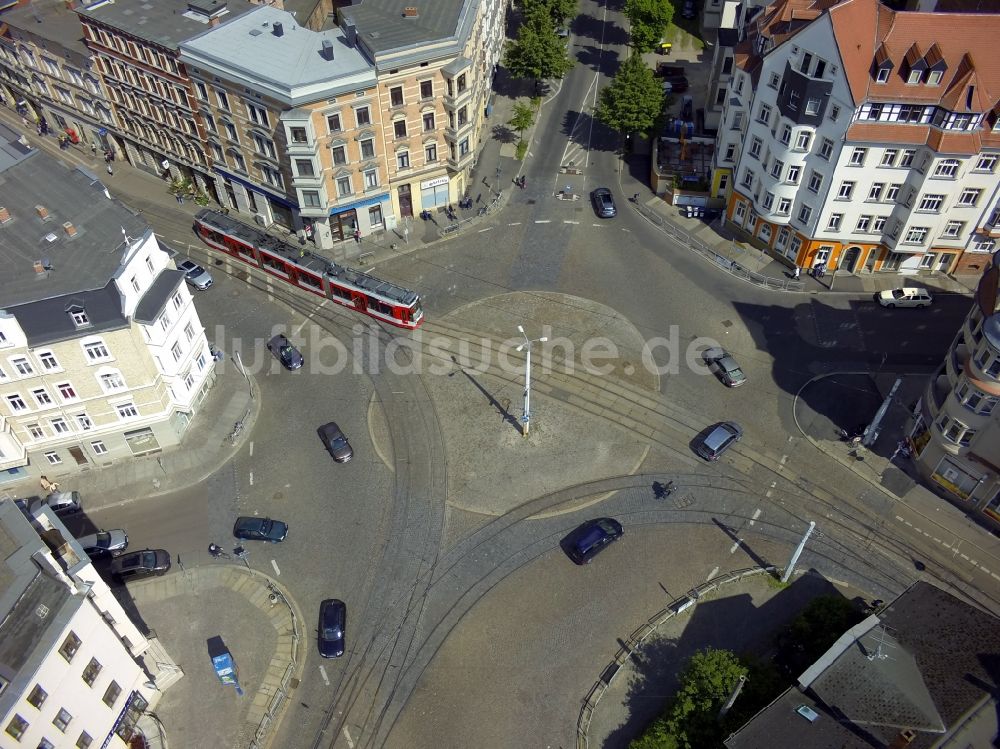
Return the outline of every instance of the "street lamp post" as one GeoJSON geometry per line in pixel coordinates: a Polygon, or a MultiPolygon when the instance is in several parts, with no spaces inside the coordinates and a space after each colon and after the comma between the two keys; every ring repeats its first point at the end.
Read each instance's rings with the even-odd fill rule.
{"type": "Polygon", "coordinates": [[[529,435],[530,423],[530,384],[531,362],[531,344],[535,342],[543,342],[547,341],[547,337],[541,337],[537,339],[528,339],[528,338],[522,326],[518,324],[518,330],[524,339],[524,343],[518,346],[516,350],[519,351],[526,350],[526,363],[525,378],[524,401],[522,423],[522,434],[525,438],[529,435]]]}

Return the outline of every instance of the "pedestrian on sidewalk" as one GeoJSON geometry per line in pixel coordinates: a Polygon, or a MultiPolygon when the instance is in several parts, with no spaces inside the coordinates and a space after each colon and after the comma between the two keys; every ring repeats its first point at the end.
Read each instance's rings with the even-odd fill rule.
{"type": "Polygon", "coordinates": [[[638,204],[639,200],[639,194],[638,192],[633,195],[632,201],[637,204],[638,204]]]}
{"type": "Polygon", "coordinates": [[[113,171],[112,167],[110,163],[109,162],[106,168],[107,174],[112,175],[113,175],[113,171]]]}
{"type": "Polygon", "coordinates": [[[355,242],[358,244],[362,243],[361,242],[361,234],[359,229],[355,229],[354,236],[355,242]]]}
{"type": "Polygon", "coordinates": [[[92,155],[96,155],[97,147],[96,143],[92,142],[90,145],[91,151],[92,151],[92,155]]]}
{"type": "Polygon", "coordinates": [[[793,273],[793,278],[797,281],[800,277],[800,267],[796,265],[794,268],[793,273]]]}
{"type": "Polygon", "coordinates": [[[176,200],[178,204],[183,204],[184,202],[184,198],[182,194],[180,193],[176,193],[175,196],[176,200]]]}

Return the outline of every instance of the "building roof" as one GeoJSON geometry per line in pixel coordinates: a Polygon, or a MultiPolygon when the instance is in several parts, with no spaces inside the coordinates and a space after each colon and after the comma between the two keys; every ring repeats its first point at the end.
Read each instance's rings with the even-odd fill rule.
{"type": "Polygon", "coordinates": [[[373,85],[376,79],[373,65],[357,47],[349,44],[344,32],[338,28],[317,32],[299,25],[291,13],[269,6],[260,6],[220,26],[206,30],[181,44],[182,59],[196,67],[201,66],[231,72],[236,70],[249,81],[252,88],[294,106],[334,95],[341,90],[350,91],[373,85]]]}
{"type": "Polygon", "coordinates": [[[994,696],[1000,683],[1000,620],[928,583],[917,582],[884,610],[849,632],[800,678],[799,688],[790,688],[725,742],[729,749],[759,748],[782,749],[887,746],[907,729],[915,734],[909,749],[929,749],[947,736],[996,735],[998,722],[994,696]],[[796,710],[805,703],[819,716],[812,722],[796,710]],[[995,709],[982,709],[992,703],[995,709]]]}
{"type": "Polygon", "coordinates": [[[125,33],[171,50],[176,50],[179,43],[202,33],[209,27],[210,18],[217,17],[222,25],[257,7],[244,0],[160,0],[156,3],[137,0],[117,0],[113,2],[97,0],[93,4],[76,9],[80,15],[117,29],[125,33]]]}
{"type": "Polygon", "coordinates": [[[84,41],[83,29],[78,15],[68,7],[64,0],[31,0],[29,4],[17,6],[3,13],[3,20],[13,31],[10,36],[17,41],[22,37],[18,32],[22,30],[25,34],[38,39],[54,42],[86,58],[92,56],[84,41]]]}
{"type": "Polygon", "coordinates": [[[72,293],[59,297],[40,300],[21,305],[9,306],[5,310],[14,316],[25,335],[29,347],[48,345],[86,335],[90,335],[129,328],[129,322],[122,312],[120,292],[113,281],[109,281],[102,289],[72,293]],[[85,327],[76,327],[69,312],[75,307],[81,309],[86,313],[89,324],[85,327]]]}
{"type": "Polygon", "coordinates": [[[365,0],[359,4],[344,8],[339,11],[347,21],[356,25],[361,43],[375,55],[382,53],[451,40],[461,40],[463,27],[470,23],[475,7],[488,0],[400,0],[365,0]],[[405,8],[417,8],[416,16],[409,16],[404,13],[405,8]]]}
{"type": "Polygon", "coordinates": [[[119,267],[124,247],[123,230],[134,236],[142,236],[150,230],[144,221],[109,194],[97,176],[83,168],[70,169],[42,152],[25,150],[12,129],[0,124],[0,206],[9,212],[11,220],[0,224],[0,263],[5,271],[0,276],[0,308],[5,309],[34,302],[104,289],[119,267]],[[64,225],[68,222],[76,230],[76,236],[70,238],[64,225]],[[50,270],[36,272],[35,261],[50,270]],[[47,212],[47,219],[39,215],[39,206],[47,212]]]}
{"type": "Polygon", "coordinates": [[[760,69],[763,57],[758,51],[758,42],[762,36],[770,40],[772,44],[769,49],[777,46],[803,29],[822,14],[823,10],[834,4],[839,0],[777,0],[762,10],[752,23],[752,29],[745,39],[737,45],[734,51],[735,64],[749,73],[756,84],[759,80],[760,69]]]}
{"type": "Polygon", "coordinates": [[[137,322],[145,324],[153,323],[165,307],[168,301],[180,284],[184,281],[185,275],[183,271],[165,269],[158,274],[136,307],[133,317],[137,322]]]}

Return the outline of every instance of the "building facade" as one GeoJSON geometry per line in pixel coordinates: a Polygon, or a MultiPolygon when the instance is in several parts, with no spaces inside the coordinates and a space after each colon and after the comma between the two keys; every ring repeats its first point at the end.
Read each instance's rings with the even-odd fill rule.
{"type": "MultiPolygon", "coordinates": [[[[159,644],[146,638],[129,618],[106,583],[98,575],[85,554],[60,521],[47,507],[29,513],[8,498],[0,501],[0,553],[3,559],[5,585],[0,595],[0,746],[61,747],[125,747],[148,726],[156,725],[143,716],[166,687],[181,677],[159,644]]],[[[158,729],[147,734],[155,739],[146,746],[161,746],[158,729]]]]}
{"type": "Polygon", "coordinates": [[[0,283],[0,467],[8,480],[86,468],[156,451],[179,442],[214,378],[208,344],[184,277],[145,224],[112,197],[91,174],[68,169],[39,152],[29,151],[12,164],[0,164],[4,177],[23,189],[5,194],[0,209],[0,252],[6,271],[0,283]],[[25,260],[25,248],[45,245],[34,260],[25,260]]]}
{"type": "Polygon", "coordinates": [[[819,264],[843,272],[982,272],[996,243],[992,235],[1000,189],[996,171],[1000,152],[1000,66],[994,65],[990,48],[1000,29],[1000,15],[895,13],[875,0],[846,0],[836,5],[808,0],[780,0],[756,16],[751,33],[736,48],[736,62],[718,133],[713,195],[727,198],[727,219],[751,235],[756,243],[789,264],[809,269],[819,264]]]}

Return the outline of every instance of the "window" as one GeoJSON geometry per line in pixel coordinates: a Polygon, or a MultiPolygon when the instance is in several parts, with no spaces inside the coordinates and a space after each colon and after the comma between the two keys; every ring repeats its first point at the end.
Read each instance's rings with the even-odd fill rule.
{"type": "Polygon", "coordinates": [[[775,196],[772,192],[766,192],[763,201],[763,208],[768,211],[771,210],[774,202],[775,196]]]}
{"type": "Polygon", "coordinates": [[[226,131],[226,135],[228,139],[235,142],[239,142],[238,134],[235,127],[233,123],[227,121],[223,123],[223,125],[226,131]]]}
{"type": "Polygon", "coordinates": [[[890,184],[887,189],[886,193],[884,197],[885,202],[895,202],[897,198],[902,185],[900,182],[895,184],[890,184]]]}
{"type": "Polygon", "coordinates": [[[193,326],[193,324],[189,322],[185,327],[183,332],[185,336],[186,340],[190,342],[195,336],[195,332],[193,326]]]}
{"type": "Polygon", "coordinates": [[[947,177],[954,178],[957,174],[960,163],[957,159],[944,159],[939,162],[936,167],[933,176],[938,177],[947,177]]]}
{"type": "Polygon", "coordinates": [[[884,229],[886,221],[886,217],[874,217],[871,228],[871,232],[874,233],[881,234],[884,229]]]}
{"type": "Polygon", "coordinates": [[[809,98],[806,103],[805,112],[806,115],[814,115],[818,114],[820,107],[821,103],[819,99],[815,98],[809,98]]]}
{"type": "Polygon", "coordinates": [[[787,125],[783,125],[782,130],[780,137],[780,142],[786,146],[790,143],[792,130],[790,126],[786,124],[787,125]]]}
{"type": "Polygon", "coordinates": [[[339,113],[327,115],[326,120],[329,133],[334,133],[342,131],[342,124],[341,117],[339,113]]]}
{"type": "Polygon", "coordinates": [[[409,151],[403,151],[398,153],[397,154],[397,169],[406,169],[410,167],[409,151]]]}
{"type": "Polygon", "coordinates": [[[366,126],[371,124],[370,111],[368,105],[354,109],[355,113],[356,123],[358,127],[366,126]]]}
{"type": "Polygon", "coordinates": [[[93,423],[90,418],[86,413],[81,414],[77,414],[75,418],[79,427],[83,431],[90,431],[93,427],[93,423]]]}
{"type": "Polygon", "coordinates": [[[96,456],[97,455],[102,455],[108,453],[108,449],[103,441],[95,441],[90,444],[96,456]]]}
{"type": "Polygon", "coordinates": [[[883,68],[879,68],[876,73],[876,83],[886,83],[889,79],[891,69],[887,67],[883,68]]]}
{"type": "Polygon", "coordinates": [[[76,743],[76,749],[89,749],[93,741],[90,735],[86,731],[82,731],[76,743]]]}
{"type": "Polygon", "coordinates": [[[849,161],[850,166],[863,166],[868,150],[867,148],[854,148],[849,161]]]}
{"type": "Polygon", "coordinates": [[[308,177],[315,177],[315,170],[313,162],[309,159],[296,159],[295,162],[296,166],[296,170],[299,176],[308,177]]]}
{"type": "Polygon", "coordinates": [[[394,134],[395,138],[405,138],[407,134],[406,121],[401,119],[393,122],[393,126],[394,134]]]}
{"type": "Polygon", "coordinates": [[[807,205],[802,205],[798,214],[798,221],[805,223],[809,221],[811,216],[812,208],[807,205]]]}
{"type": "Polygon", "coordinates": [[[757,121],[764,124],[768,124],[771,116],[771,108],[769,105],[761,103],[758,113],[757,121]]]}
{"type": "Polygon", "coordinates": [[[935,212],[939,212],[943,203],[944,195],[940,194],[929,194],[924,196],[923,197],[918,206],[918,211],[935,212]]]}
{"type": "Polygon", "coordinates": [[[43,368],[44,369],[49,371],[56,370],[60,368],[57,360],[53,353],[47,351],[39,354],[39,359],[43,368]]]}
{"type": "Polygon", "coordinates": [[[468,154],[470,149],[469,138],[465,138],[460,141],[458,149],[460,157],[464,157],[468,154]]]}
{"type": "Polygon", "coordinates": [[[99,381],[102,387],[106,391],[112,391],[124,389],[126,386],[124,380],[118,372],[107,372],[109,373],[104,373],[99,376],[99,381]]]}
{"type": "Polygon", "coordinates": [[[873,183],[869,191],[868,201],[879,202],[885,189],[885,183],[873,183]]]}
{"type": "Polygon", "coordinates": [[[799,133],[796,138],[796,149],[804,151],[808,150],[811,144],[812,134],[806,131],[799,133]]]}
{"type": "Polygon", "coordinates": [[[300,144],[309,142],[306,129],[302,127],[290,127],[290,139],[293,144],[300,144]]]}
{"type": "Polygon", "coordinates": [[[375,157],[374,139],[365,139],[360,142],[361,148],[361,155],[363,159],[369,159],[375,157]]]}
{"type": "Polygon", "coordinates": [[[751,140],[751,143],[749,151],[749,155],[755,158],[759,158],[762,146],[762,140],[754,135],[751,140]]]}
{"type": "Polygon", "coordinates": [[[38,745],[37,749],[55,749],[55,745],[50,742],[50,741],[43,737],[40,741],[38,745]]]}
{"type": "Polygon", "coordinates": [[[72,715],[64,709],[60,709],[56,716],[51,723],[64,733],[72,719],[72,715]]]}
{"type": "Polygon", "coordinates": [[[346,147],[342,145],[339,145],[331,148],[331,153],[334,165],[342,165],[347,164],[346,147]]]}
{"type": "Polygon", "coordinates": [[[206,357],[204,353],[201,353],[196,360],[196,364],[199,371],[203,371],[205,367],[207,361],[206,357]]]}
{"type": "Polygon", "coordinates": [[[801,167],[797,165],[789,166],[786,181],[792,184],[798,184],[800,177],[801,171],[801,167]]]}
{"type": "Polygon", "coordinates": [[[55,434],[65,434],[71,431],[69,425],[64,418],[58,416],[57,418],[51,419],[50,422],[55,434]]]}
{"type": "Polygon", "coordinates": [[[976,189],[966,189],[960,194],[957,205],[965,207],[975,206],[979,199],[982,193],[982,190],[976,189]]]}
{"type": "Polygon", "coordinates": [[[840,229],[843,217],[843,214],[836,213],[830,215],[828,224],[827,229],[829,231],[836,231],[840,229]]]}
{"type": "Polygon", "coordinates": [[[922,70],[910,70],[907,80],[907,83],[912,85],[919,84],[922,76],[922,70]]]}
{"type": "Polygon", "coordinates": [[[27,425],[27,429],[31,437],[36,440],[41,439],[45,437],[45,433],[43,428],[38,424],[36,423],[27,425]]]}
{"type": "Polygon", "coordinates": [[[52,398],[44,388],[38,388],[31,391],[33,396],[40,407],[48,406],[53,404],[52,398]]]}
{"type": "Polygon", "coordinates": [[[108,350],[102,342],[92,342],[84,344],[84,349],[88,359],[91,361],[97,361],[106,360],[111,358],[108,350]]]}
{"type": "Polygon", "coordinates": [[[734,113],[733,120],[732,129],[737,130],[742,129],[743,115],[744,115],[743,111],[739,110],[734,113]]]}
{"type": "Polygon", "coordinates": [[[369,188],[377,187],[379,183],[377,170],[371,169],[364,172],[365,185],[366,189],[369,188]]]}
{"type": "Polygon", "coordinates": [[[59,649],[59,653],[70,663],[79,649],[82,643],[82,641],[72,632],[70,632],[65,639],[59,649]]]}
{"type": "Polygon", "coordinates": [[[836,121],[839,117],[841,111],[840,107],[836,105],[831,105],[830,118],[832,121],[836,121]]]}
{"type": "Polygon", "coordinates": [[[337,183],[338,197],[345,197],[353,193],[349,176],[344,176],[337,179],[337,183]]]}
{"type": "Polygon", "coordinates": [[[19,375],[24,376],[29,376],[34,374],[34,371],[29,361],[26,358],[21,357],[10,360],[19,375]]]}
{"type": "Polygon", "coordinates": [[[113,707],[121,692],[121,689],[116,681],[112,681],[107,688],[102,699],[105,704],[110,707],[113,707]]]}
{"type": "Polygon", "coordinates": [[[826,160],[830,160],[833,148],[833,141],[827,138],[822,138],[819,156],[826,160]]]}
{"type": "Polygon", "coordinates": [[[789,215],[792,203],[791,199],[785,198],[779,198],[777,208],[777,213],[783,215],[789,215]]]}
{"type": "Polygon", "coordinates": [[[230,110],[230,106],[227,93],[219,88],[215,90],[217,100],[220,107],[226,110],[230,110]]]}
{"type": "Polygon", "coordinates": [[[851,198],[856,183],[851,181],[846,181],[841,183],[838,193],[838,199],[847,200],[851,198]]]}
{"type": "Polygon", "coordinates": [[[823,181],[823,175],[815,171],[811,171],[808,188],[812,193],[818,193],[821,188],[823,181]]]}
{"type": "Polygon", "coordinates": [[[990,172],[994,171],[996,165],[998,160],[998,155],[985,155],[980,157],[975,168],[976,171],[981,171],[990,172]]]}
{"type": "Polygon", "coordinates": [[[429,99],[433,98],[433,81],[421,81],[420,84],[420,95],[421,99],[429,99]]]}
{"type": "Polygon", "coordinates": [[[904,242],[912,244],[921,244],[925,241],[928,231],[928,229],[924,227],[915,227],[908,230],[904,242]]]}
{"type": "Polygon", "coordinates": [[[724,161],[729,162],[734,161],[735,155],[735,144],[729,144],[725,153],[724,161]]]}
{"type": "Polygon", "coordinates": [[[891,167],[894,165],[899,152],[898,149],[885,149],[882,155],[881,166],[887,167],[891,167]]]}
{"type": "Polygon", "coordinates": [[[403,106],[404,103],[403,90],[401,86],[390,88],[390,103],[392,107],[403,106]]]}
{"type": "Polygon", "coordinates": [[[905,149],[902,151],[902,155],[898,166],[908,168],[912,166],[916,151],[912,149],[905,149]]]}
{"type": "Polygon", "coordinates": [[[8,395],[6,398],[10,407],[13,412],[18,412],[27,410],[27,407],[24,401],[20,395],[8,395]]]}
{"type": "MultiPolygon", "coordinates": [[[[772,89],[778,89],[781,78],[779,74],[772,72],[769,77],[768,84],[772,89]]],[[[727,58],[727,62],[730,58],[727,58]]]]}
{"type": "Polygon", "coordinates": [[[180,309],[183,303],[183,299],[180,292],[176,292],[172,297],[171,301],[175,310],[180,309]]]}
{"type": "Polygon", "coordinates": [[[942,236],[947,237],[952,237],[952,238],[961,236],[964,230],[965,222],[957,221],[948,221],[943,231],[942,236]]]}
{"type": "Polygon", "coordinates": [[[27,730],[30,724],[19,715],[15,714],[5,729],[6,733],[19,741],[27,730]]]}
{"type": "Polygon", "coordinates": [[[747,168],[744,172],[742,183],[746,188],[752,188],[754,180],[754,176],[753,171],[747,168]]]}
{"type": "Polygon", "coordinates": [[[427,163],[436,162],[437,160],[437,153],[436,144],[428,144],[425,148],[425,160],[427,163]]]}
{"type": "Polygon", "coordinates": [[[467,88],[467,81],[465,72],[457,77],[457,90],[459,94],[463,93],[467,88]]]}
{"type": "Polygon", "coordinates": [[[48,694],[39,684],[35,684],[32,690],[27,697],[27,702],[37,709],[41,709],[42,706],[47,698],[48,694]]]}
{"type": "Polygon", "coordinates": [[[115,407],[120,419],[136,418],[139,414],[135,406],[132,402],[126,402],[128,403],[119,404],[115,407]]]}
{"type": "Polygon", "coordinates": [[[854,231],[857,233],[867,233],[870,229],[872,217],[871,215],[861,215],[858,220],[854,231]]]}
{"type": "Polygon", "coordinates": [[[92,686],[96,680],[102,669],[102,665],[96,658],[92,658],[87,666],[82,673],[82,677],[84,681],[88,686],[92,686]]]}
{"type": "Polygon", "coordinates": [[[433,112],[427,112],[429,113],[424,113],[422,118],[424,131],[430,131],[434,130],[435,126],[435,116],[433,112]]]}
{"type": "Polygon", "coordinates": [[[170,350],[173,358],[175,362],[179,361],[182,355],[182,349],[179,342],[175,342],[170,350]]]}
{"type": "Polygon", "coordinates": [[[55,452],[46,452],[45,456],[47,460],[50,465],[58,465],[63,462],[60,456],[55,452]]]}

